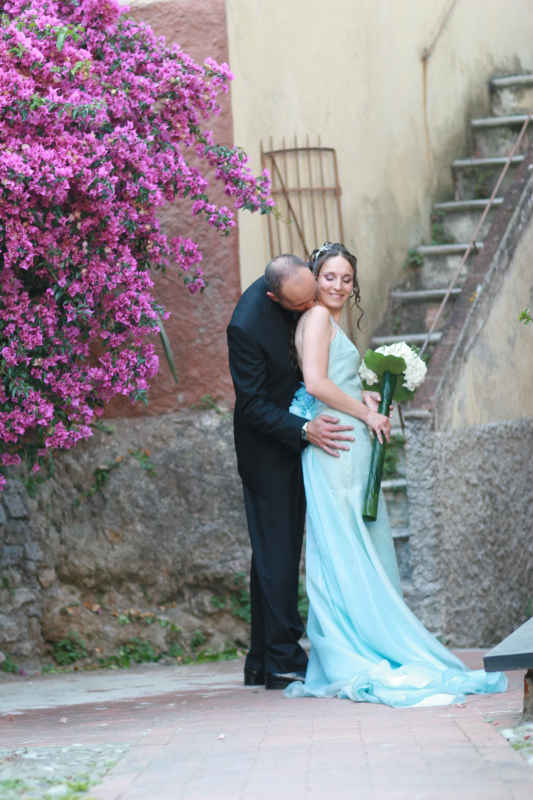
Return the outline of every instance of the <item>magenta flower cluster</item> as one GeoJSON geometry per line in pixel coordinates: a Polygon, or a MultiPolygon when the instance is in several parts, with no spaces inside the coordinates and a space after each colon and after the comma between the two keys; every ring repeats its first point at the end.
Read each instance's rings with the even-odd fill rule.
{"type": "Polygon", "coordinates": [[[206,288],[199,247],[189,239],[166,240],[155,213],[158,207],[177,198],[189,198],[193,215],[203,214],[210,225],[226,236],[235,224],[231,210],[209,202],[208,183],[200,168],[189,166],[186,156],[213,172],[236,207],[268,214],[272,206],[268,173],[255,180],[243,150],[217,145],[203,125],[220,110],[216,97],[229,89],[230,69],[209,59],[200,67],[176,46],[169,47],[145,25],[131,20],[113,0],[0,0],[0,464],[7,466],[25,461],[36,472],[56,448],[68,448],[91,435],[91,424],[113,395],[122,394],[135,401],[144,399],[159,362],[147,335],[157,332],[158,315],[168,316],[152,297],[151,269],[172,267],[182,271],[191,293],[206,288]]]}

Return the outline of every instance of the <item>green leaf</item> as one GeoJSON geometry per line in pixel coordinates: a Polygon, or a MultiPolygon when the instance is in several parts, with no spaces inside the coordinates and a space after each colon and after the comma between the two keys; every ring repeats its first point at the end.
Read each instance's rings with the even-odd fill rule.
{"type": "Polygon", "coordinates": [[[404,359],[397,356],[381,354],[369,349],[365,354],[364,359],[366,366],[380,378],[386,370],[394,374],[399,375],[406,371],[406,365],[404,359]]]}
{"type": "Polygon", "coordinates": [[[66,31],[61,31],[57,37],[56,42],[57,49],[61,52],[63,48],[65,41],[66,35],[66,31]]]}
{"type": "Polygon", "coordinates": [[[165,356],[172,374],[176,383],[178,383],[176,368],[169,340],[165,330],[161,316],[158,313],[158,318],[157,323],[160,330],[161,340],[165,356]]]}
{"type": "Polygon", "coordinates": [[[401,380],[399,380],[396,387],[393,397],[393,400],[397,402],[404,402],[408,400],[412,400],[416,394],[415,390],[411,391],[405,387],[401,385],[401,380]]]}
{"type": "MultiPolygon", "coordinates": [[[[403,402],[414,399],[416,391],[410,391],[402,385],[402,378],[397,383],[392,399],[397,402],[403,402]]],[[[382,383],[381,378],[379,378],[378,382],[372,385],[370,385],[363,381],[362,386],[363,390],[377,392],[381,393],[382,383]]]]}

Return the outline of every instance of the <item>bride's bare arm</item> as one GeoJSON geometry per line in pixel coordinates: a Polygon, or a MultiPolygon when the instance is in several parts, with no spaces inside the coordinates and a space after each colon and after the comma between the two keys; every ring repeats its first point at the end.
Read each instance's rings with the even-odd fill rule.
{"type": "Polygon", "coordinates": [[[382,432],[388,442],[390,433],[390,421],[387,417],[369,409],[365,404],[345,393],[327,377],[331,332],[329,312],[323,306],[316,306],[307,313],[305,322],[302,345],[302,368],[306,390],[317,399],[332,408],[361,420],[371,427],[376,433],[380,442],[382,442],[382,432]]]}

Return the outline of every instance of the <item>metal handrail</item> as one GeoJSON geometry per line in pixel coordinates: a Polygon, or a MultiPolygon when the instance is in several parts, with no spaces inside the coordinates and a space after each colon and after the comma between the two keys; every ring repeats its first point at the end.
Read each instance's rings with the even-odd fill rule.
{"type": "Polygon", "coordinates": [[[419,354],[421,357],[424,352],[434,331],[461,271],[469,256],[473,249],[477,252],[476,241],[483,224],[504,178],[520,145],[524,135],[533,115],[533,108],[532,108],[523,124],[520,133],[510,154],[503,168],[496,185],[488,201],[482,216],[457,269],[451,281],[428,333],[419,354]]]}

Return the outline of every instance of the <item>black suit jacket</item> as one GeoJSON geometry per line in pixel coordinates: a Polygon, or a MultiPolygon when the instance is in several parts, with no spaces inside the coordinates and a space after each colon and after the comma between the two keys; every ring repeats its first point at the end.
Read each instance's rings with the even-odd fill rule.
{"type": "Polygon", "coordinates": [[[276,498],[283,491],[300,460],[301,449],[306,444],[301,438],[301,430],[306,420],[287,411],[301,380],[301,373],[292,367],[289,353],[291,334],[292,314],[267,297],[265,278],[260,278],[245,291],[235,309],[227,331],[230,367],[236,395],[234,422],[235,441],[239,473],[244,483],[252,490],[264,497],[276,498]]]}

